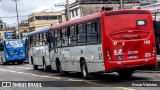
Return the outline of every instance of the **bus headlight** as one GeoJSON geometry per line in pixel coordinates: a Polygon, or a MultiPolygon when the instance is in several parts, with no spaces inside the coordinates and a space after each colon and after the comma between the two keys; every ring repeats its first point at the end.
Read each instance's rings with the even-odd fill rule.
{"type": "Polygon", "coordinates": [[[23,56],[25,56],[25,53],[23,53],[23,56]]]}

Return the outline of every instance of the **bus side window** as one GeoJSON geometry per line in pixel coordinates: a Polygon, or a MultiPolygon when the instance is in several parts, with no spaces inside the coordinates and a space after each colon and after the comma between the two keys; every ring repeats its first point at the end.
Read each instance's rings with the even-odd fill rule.
{"type": "Polygon", "coordinates": [[[39,34],[37,34],[36,36],[36,40],[35,43],[36,41],[36,46],[39,46],[39,34]]]}
{"type": "Polygon", "coordinates": [[[60,29],[56,29],[58,30],[55,30],[55,45],[56,47],[61,46],[61,40],[60,33],[60,29]]]}
{"type": "Polygon", "coordinates": [[[55,43],[54,36],[54,30],[51,30],[49,33],[49,43],[48,41],[49,45],[49,48],[52,49],[53,49],[55,45],[53,44],[55,43]]]}
{"type": "Polygon", "coordinates": [[[77,34],[78,41],[78,45],[86,44],[86,24],[84,22],[82,25],[82,23],[78,25],[78,36],[77,34]]]}
{"type": "Polygon", "coordinates": [[[91,44],[99,42],[98,41],[97,37],[98,39],[97,34],[96,25],[94,21],[90,21],[92,22],[87,22],[87,44],[91,44]]]}
{"type": "Polygon", "coordinates": [[[42,45],[46,45],[47,43],[46,38],[47,40],[47,33],[45,32],[43,32],[43,36],[42,41],[43,42],[42,45]]]}
{"type": "Polygon", "coordinates": [[[39,45],[42,46],[43,44],[43,33],[40,33],[39,45]]]}
{"type": "Polygon", "coordinates": [[[29,38],[29,43],[30,45],[28,46],[32,46],[33,42],[33,37],[31,35],[29,38]]]}
{"type": "Polygon", "coordinates": [[[68,46],[68,39],[67,28],[62,28],[62,46],[68,46]]]}
{"type": "Polygon", "coordinates": [[[36,44],[36,36],[33,36],[33,41],[32,46],[34,47],[36,44]]]}
{"type": "Polygon", "coordinates": [[[101,28],[100,23],[100,19],[96,19],[95,24],[96,22],[95,28],[97,32],[97,35],[98,43],[101,43],[101,28]]]}
{"type": "Polygon", "coordinates": [[[76,30],[76,26],[71,26],[70,29],[69,41],[69,45],[76,45],[77,43],[77,39],[76,30]]]}

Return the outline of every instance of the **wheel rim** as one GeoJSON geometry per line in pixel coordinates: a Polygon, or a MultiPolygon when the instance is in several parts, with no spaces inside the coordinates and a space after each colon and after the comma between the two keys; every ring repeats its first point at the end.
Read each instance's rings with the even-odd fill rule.
{"type": "Polygon", "coordinates": [[[84,63],[82,69],[83,75],[83,77],[86,77],[86,71],[84,63]]]}

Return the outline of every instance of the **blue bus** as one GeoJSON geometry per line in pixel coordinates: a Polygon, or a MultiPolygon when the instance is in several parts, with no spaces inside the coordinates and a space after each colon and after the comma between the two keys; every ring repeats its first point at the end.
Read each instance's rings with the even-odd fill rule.
{"type": "Polygon", "coordinates": [[[6,64],[11,62],[13,63],[17,62],[18,64],[22,64],[23,61],[26,60],[26,54],[25,49],[26,51],[25,46],[25,41],[22,39],[7,39],[3,41],[0,41],[0,63],[2,64],[6,64]]]}

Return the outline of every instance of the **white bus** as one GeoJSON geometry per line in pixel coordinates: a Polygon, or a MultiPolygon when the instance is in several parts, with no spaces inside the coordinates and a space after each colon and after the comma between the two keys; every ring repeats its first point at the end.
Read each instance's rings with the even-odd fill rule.
{"type": "Polygon", "coordinates": [[[50,70],[50,67],[51,63],[50,65],[49,54],[47,40],[48,32],[47,32],[49,28],[50,27],[45,27],[47,28],[42,28],[44,29],[34,31],[28,34],[28,43],[29,47],[28,54],[29,63],[33,65],[33,69],[36,70],[38,69],[38,66],[43,66],[44,71],[46,71],[50,70]]]}

